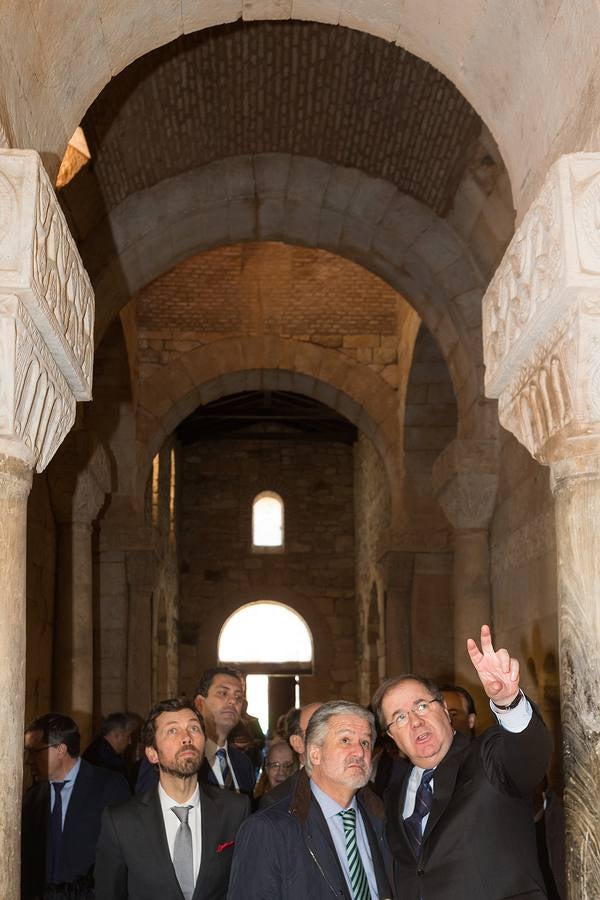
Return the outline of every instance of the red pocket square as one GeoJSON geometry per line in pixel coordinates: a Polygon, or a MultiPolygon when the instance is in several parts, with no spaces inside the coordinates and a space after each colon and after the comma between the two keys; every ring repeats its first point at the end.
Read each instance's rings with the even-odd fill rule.
{"type": "Polygon", "coordinates": [[[220,853],[229,848],[234,846],[234,841],[226,841],[228,842],[221,843],[217,845],[216,852],[220,853]]]}

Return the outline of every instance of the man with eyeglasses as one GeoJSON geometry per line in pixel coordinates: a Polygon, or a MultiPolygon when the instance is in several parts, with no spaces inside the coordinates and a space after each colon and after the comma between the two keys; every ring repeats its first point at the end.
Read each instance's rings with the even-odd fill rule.
{"type": "Polygon", "coordinates": [[[158,703],[151,709],[142,732],[146,756],[150,764],[158,769],[159,785],[123,804],[105,810],[96,858],[96,900],[203,900],[225,900],[236,832],[249,811],[249,798],[231,791],[199,782],[198,775],[204,757],[205,737],[203,718],[190,700],[173,698],[158,703]]]}
{"type": "Polygon", "coordinates": [[[517,896],[522,900],[538,900],[547,896],[537,861],[536,844],[530,809],[530,795],[546,771],[553,744],[540,716],[519,687],[519,663],[504,649],[494,650],[488,625],[481,628],[481,651],[471,638],[466,647],[498,722],[473,741],[453,729],[444,699],[434,684],[411,674],[389,679],[380,686],[372,701],[381,725],[412,764],[402,782],[391,787],[386,798],[386,835],[393,858],[394,887],[401,900],[503,900],[517,896]]]}
{"type": "Polygon", "coordinates": [[[28,725],[25,734],[25,758],[36,781],[24,796],[22,819],[22,900],[37,900],[42,897],[77,898],[93,897],[93,867],[102,811],[106,805],[126,800],[130,795],[127,783],[121,775],[91,765],[80,757],[80,735],[77,724],[70,717],[54,713],[40,716],[28,725]]]}

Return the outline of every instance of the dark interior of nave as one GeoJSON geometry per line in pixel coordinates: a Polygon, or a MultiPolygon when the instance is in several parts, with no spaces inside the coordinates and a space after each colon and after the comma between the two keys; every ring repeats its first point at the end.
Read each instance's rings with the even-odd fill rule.
{"type": "MultiPolygon", "coordinates": [[[[338,26],[298,22],[235,23],[183,36],[138,59],[114,77],[92,102],[81,122],[88,149],[69,147],[57,195],[97,294],[93,402],[79,406],[75,426],[44,473],[35,475],[28,506],[26,720],[53,707],[73,715],[89,737],[105,713],[127,709],[143,715],[155,699],[193,689],[199,672],[218,661],[221,631],[236,611],[263,600],[298,612],[312,638],[311,660],[265,661],[280,637],[267,629],[245,644],[241,668],[270,675],[271,719],[291,705],[297,675],[301,702],[340,696],[366,703],[383,677],[405,670],[463,684],[476,695],[482,726],[489,718],[466,657],[465,638],[489,621],[496,641],[521,659],[524,685],[560,739],[555,539],[549,475],[499,423],[495,403],[484,398],[481,300],[514,229],[514,212],[508,175],[490,131],[456,88],[428,63],[374,36],[338,26]],[[266,548],[253,544],[253,503],[265,491],[283,503],[283,546],[266,548]]],[[[559,755],[552,778],[560,783],[559,755]]]]}

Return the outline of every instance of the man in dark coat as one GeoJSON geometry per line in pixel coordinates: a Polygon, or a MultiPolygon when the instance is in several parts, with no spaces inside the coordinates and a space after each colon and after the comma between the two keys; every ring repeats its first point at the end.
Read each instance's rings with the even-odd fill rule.
{"type": "Polygon", "coordinates": [[[159,784],[149,792],[105,811],[96,857],[96,900],[207,900],[225,900],[236,832],[249,810],[249,798],[198,782],[198,772],[202,761],[205,742],[202,719],[191,703],[181,699],[170,699],[154,705],[144,726],[143,737],[148,760],[159,769],[159,784]]]}
{"type": "Polygon", "coordinates": [[[86,749],[82,757],[91,764],[117,772],[126,776],[127,772],[125,753],[131,741],[130,718],[126,713],[111,713],[103,719],[100,734],[86,749]]]}
{"type": "Polygon", "coordinates": [[[348,900],[381,900],[392,896],[385,869],[383,842],[383,807],[380,800],[368,789],[362,790],[370,777],[371,754],[375,733],[373,716],[364,708],[345,701],[332,701],[323,705],[311,718],[306,735],[306,765],[299,774],[292,796],[254,814],[240,829],[234,855],[228,900],[308,900],[331,900],[332,896],[348,900]]]}
{"type": "Polygon", "coordinates": [[[545,773],[553,743],[539,715],[519,688],[519,663],[504,650],[494,651],[488,626],[481,627],[482,653],[472,639],[468,643],[469,654],[499,722],[474,741],[453,730],[444,700],[434,684],[411,675],[386,680],[376,693],[372,703],[383,727],[413,764],[401,782],[390,789],[386,797],[387,839],[393,858],[393,884],[401,900],[465,900],[469,898],[536,900],[547,896],[538,864],[530,801],[531,794],[545,773]]]}
{"type": "Polygon", "coordinates": [[[129,797],[129,787],[122,776],[90,765],[79,757],[80,735],[76,723],[69,717],[51,712],[34,720],[27,728],[25,734],[25,751],[36,782],[24,796],[22,819],[22,900],[37,900],[49,889],[55,897],[92,896],[94,858],[102,811],[106,805],[123,801],[129,797]]]}

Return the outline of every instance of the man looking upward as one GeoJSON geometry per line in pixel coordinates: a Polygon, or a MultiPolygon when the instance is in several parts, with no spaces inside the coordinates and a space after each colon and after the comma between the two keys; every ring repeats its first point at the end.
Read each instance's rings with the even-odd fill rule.
{"type": "Polygon", "coordinates": [[[494,650],[488,625],[481,628],[481,651],[471,638],[466,646],[498,722],[473,741],[453,730],[443,697],[433,683],[410,674],[386,680],[372,699],[382,726],[412,763],[403,780],[390,788],[386,797],[386,834],[393,857],[393,880],[397,894],[405,900],[465,900],[472,897],[493,900],[518,897],[528,900],[547,897],[538,863],[529,796],[546,771],[553,743],[539,715],[519,688],[519,663],[504,649],[494,650]]]}

